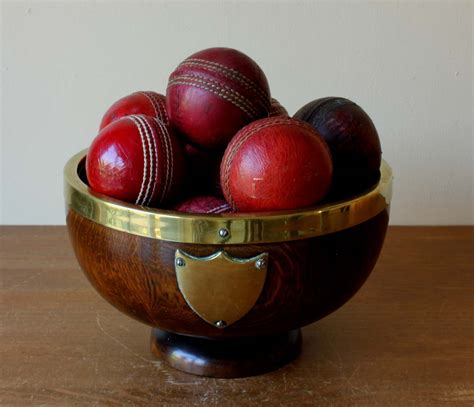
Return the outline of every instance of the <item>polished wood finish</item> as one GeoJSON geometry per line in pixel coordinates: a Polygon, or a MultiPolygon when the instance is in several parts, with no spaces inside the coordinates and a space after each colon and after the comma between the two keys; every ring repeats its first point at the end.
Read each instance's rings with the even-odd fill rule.
{"type": "Polygon", "coordinates": [[[0,227],[0,296],[1,322],[0,345],[0,405],[25,407],[34,406],[230,406],[267,407],[280,406],[367,407],[471,407],[474,403],[474,305],[473,260],[474,227],[389,227],[383,250],[372,275],[353,299],[326,318],[303,329],[304,344],[301,356],[283,368],[267,374],[243,379],[212,379],[190,375],[168,367],[151,356],[149,348],[150,328],[118,312],[97,294],[81,272],[67,236],[66,227],[5,227],[0,227]]]}
{"type": "Polygon", "coordinates": [[[280,243],[249,245],[201,245],[174,243],[142,237],[113,230],[88,220],[70,210],[67,219],[70,237],[78,260],[83,270],[97,291],[114,306],[136,319],[169,332],[205,337],[228,337],[266,335],[284,332],[298,328],[321,318],[341,306],[360,288],[373,268],[382,247],[389,215],[384,211],[370,220],[352,228],[331,234],[303,240],[280,243]],[[254,306],[242,319],[223,329],[219,329],[202,320],[187,304],[177,285],[174,261],[176,248],[198,257],[207,256],[220,250],[226,250],[232,257],[249,258],[265,252],[270,253],[266,279],[261,295],[254,306]]]}
{"type": "Polygon", "coordinates": [[[280,368],[297,357],[301,351],[302,338],[300,329],[295,330],[276,335],[238,338],[232,339],[211,339],[192,337],[170,333],[154,328],[151,337],[151,349],[153,354],[174,368],[197,375],[220,378],[234,378],[258,375],[280,368]]]}

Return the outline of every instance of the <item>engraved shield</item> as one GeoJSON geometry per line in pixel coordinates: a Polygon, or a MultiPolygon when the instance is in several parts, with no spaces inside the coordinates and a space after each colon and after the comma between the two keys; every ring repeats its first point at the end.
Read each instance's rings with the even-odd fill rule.
{"type": "Polygon", "coordinates": [[[246,259],[232,257],[222,250],[206,257],[196,257],[177,249],[175,255],[175,267],[178,285],[182,294],[190,308],[205,321],[219,328],[225,328],[240,319],[251,310],[259,297],[265,282],[268,260],[268,253],[263,253],[252,258],[246,259]]]}

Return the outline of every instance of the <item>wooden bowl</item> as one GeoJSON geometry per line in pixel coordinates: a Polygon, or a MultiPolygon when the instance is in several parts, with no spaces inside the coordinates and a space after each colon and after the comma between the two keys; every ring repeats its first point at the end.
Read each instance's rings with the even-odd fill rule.
{"type": "Polygon", "coordinates": [[[88,188],[84,167],[86,151],[82,151],[70,159],[65,168],[65,195],[69,235],[80,266],[92,284],[103,297],[122,312],[152,326],[152,351],[174,367],[196,374],[218,377],[232,377],[252,375],[275,369],[297,356],[301,347],[300,327],[312,323],[334,311],[351,298],[363,284],[374,267],[382,247],[388,223],[392,181],[391,168],[382,162],[380,182],[364,194],[342,202],[326,204],[304,210],[268,213],[207,215],[188,214],[143,207],[122,202],[94,192],[88,188]]]}

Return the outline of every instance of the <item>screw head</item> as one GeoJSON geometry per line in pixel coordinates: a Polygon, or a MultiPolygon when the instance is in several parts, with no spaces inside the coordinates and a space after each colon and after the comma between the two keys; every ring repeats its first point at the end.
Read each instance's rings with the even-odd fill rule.
{"type": "Polygon", "coordinates": [[[256,268],[258,269],[262,269],[266,267],[267,263],[265,259],[258,259],[255,264],[256,268]]]}
{"type": "Polygon", "coordinates": [[[184,259],[180,257],[176,258],[175,262],[176,266],[180,267],[184,267],[185,265],[186,264],[184,259]]]}
{"type": "Polygon", "coordinates": [[[215,322],[215,325],[216,327],[221,329],[226,327],[227,325],[227,323],[223,320],[219,320],[215,322]]]}
{"type": "Polygon", "coordinates": [[[222,229],[219,229],[218,233],[221,238],[225,238],[229,237],[230,233],[229,233],[228,229],[224,228],[220,228],[222,229]]]}

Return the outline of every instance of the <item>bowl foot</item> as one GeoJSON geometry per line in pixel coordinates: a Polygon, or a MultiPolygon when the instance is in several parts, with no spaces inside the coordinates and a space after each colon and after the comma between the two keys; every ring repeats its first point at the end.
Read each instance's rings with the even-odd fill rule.
{"type": "Polygon", "coordinates": [[[296,358],[301,352],[302,337],[300,329],[289,331],[280,335],[222,339],[212,339],[193,337],[171,333],[154,328],[151,335],[151,350],[153,354],[174,368],[196,375],[225,378],[231,378],[251,376],[268,372],[281,367],[296,358]]]}

